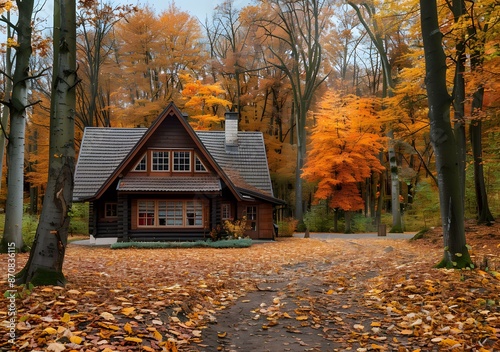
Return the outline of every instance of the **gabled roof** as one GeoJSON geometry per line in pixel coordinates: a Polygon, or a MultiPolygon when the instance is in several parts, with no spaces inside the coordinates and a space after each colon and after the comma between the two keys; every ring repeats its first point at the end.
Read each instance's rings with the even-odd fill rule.
{"type": "MultiPolygon", "coordinates": [[[[236,197],[241,200],[245,199],[260,198],[278,204],[283,202],[274,198],[262,133],[258,132],[238,132],[238,152],[229,154],[225,150],[224,143],[225,139],[224,132],[206,131],[194,131],[174,105],[170,104],[153,123],[150,128],[86,128],[83,137],[75,173],[75,181],[73,197],[75,201],[85,201],[99,198],[106,189],[120,176],[128,161],[146,142],[167,115],[175,114],[193,140],[204,154],[209,162],[236,197]]],[[[172,187],[179,188],[178,191],[196,191],[194,188],[200,188],[198,191],[215,191],[221,185],[212,179],[203,187],[200,183],[194,184],[188,189],[180,187],[181,181],[172,179],[153,185],[154,179],[150,178],[139,186],[136,179],[132,185],[130,178],[124,177],[118,185],[119,190],[130,190],[130,186],[136,191],[173,191],[172,187]]]]}

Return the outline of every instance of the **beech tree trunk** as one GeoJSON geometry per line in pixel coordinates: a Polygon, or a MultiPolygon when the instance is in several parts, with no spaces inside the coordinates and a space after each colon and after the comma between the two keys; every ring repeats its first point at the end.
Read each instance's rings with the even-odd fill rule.
{"type": "Polygon", "coordinates": [[[35,285],[64,285],[65,280],[62,270],[67,240],[72,201],[73,185],[73,177],[75,162],[74,133],[75,103],[75,87],[77,82],[76,67],[76,41],[75,0],[55,0],[54,7],[54,70],[52,83],[51,102],[49,176],[42,211],[30,257],[24,269],[17,275],[19,283],[31,283],[35,285]]]}
{"type": "MultiPolygon", "coordinates": [[[[29,66],[32,50],[31,45],[32,19],[34,0],[17,1],[19,15],[17,24],[14,28],[16,29],[18,44],[16,48],[16,58],[12,89],[12,95],[10,101],[4,103],[9,107],[10,121],[10,126],[7,149],[8,160],[7,187],[7,194],[4,231],[1,244],[1,250],[5,252],[9,243],[15,243],[15,251],[21,251],[24,245],[22,235],[22,228],[24,197],[23,187],[24,183],[24,163],[26,112],[28,104],[28,96],[30,76],[30,70],[29,66]]],[[[13,25],[7,22],[8,27],[13,25]]]]}
{"type": "Polygon", "coordinates": [[[435,152],[436,166],[438,178],[440,207],[443,227],[444,255],[442,260],[436,267],[462,268],[471,266],[471,259],[466,245],[464,219],[464,195],[461,189],[460,162],[454,134],[450,119],[450,109],[452,101],[446,86],[446,58],[442,46],[442,34],[439,29],[436,0],[420,0],[421,12],[421,25],[424,48],[426,68],[426,87],[429,107],[430,137],[435,152]]]}

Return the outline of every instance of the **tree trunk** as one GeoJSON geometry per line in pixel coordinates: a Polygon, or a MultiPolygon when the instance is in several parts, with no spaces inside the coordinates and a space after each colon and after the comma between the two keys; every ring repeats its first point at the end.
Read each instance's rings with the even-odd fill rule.
{"type": "Polygon", "coordinates": [[[30,74],[29,65],[32,51],[31,44],[31,33],[32,29],[31,25],[34,0],[29,0],[18,4],[19,14],[18,22],[16,28],[18,39],[18,45],[16,49],[16,59],[12,90],[12,99],[8,102],[10,117],[10,129],[7,149],[8,159],[8,181],[4,232],[1,244],[1,250],[6,252],[8,243],[15,243],[16,251],[21,251],[24,245],[22,235],[23,206],[24,191],[23,193],[24,179],[24,157],[26,114],[26,109],[28,105],[28,97],[30,74]]]}
{"type": "Polygon", "coordinates": [[[66,246],[72,201],[73,185],[73,178],[75,159],[74,136],[75,98],[75,87],[77,82],[76,69],[76,37],[75,0],[56,0],[54,4],[54,73],[52,82],[49,160],[49,169],[48,182],[44,198],[42,211],[34,242],[29,259],[24,269],[17,275],[19,283],[26,283],[30,282],[35,285],[62,285],[66,282],[62,270],[66,246]]]}
{"type": "Polygon", "coordinates": [[[391,179],[391,201],[392,223],[392,227],[390,232],[395,233],[402,233],[403,231],[401,212],[400,205],[400,190],[399,173],[394,145],[395,142],[392,128],[388,133],[389,141],[388,152],[390,169],[391,179]]]}
{"type": "Polygon", "coordinates": [[[443,229],[444,249],[444,256],[438,267],[458,268],[471,267],[471,261],[465,241],[464,210],[463,194],[461,190],[461,182],[458,151],[450,120],[451,97],[449,96],[446,84],[446,58],[442,46],[442,35],[439,29],[436,0],[420,0],[421,12],[421,24],[424,47],[426,70],[426,87],[429,106],[430,136],[435,153],[436,165],[438,177],[440,205],[443,229]]]}
{"type": "Polygon", "coordinates": [[[483,162],[482,153],[482,121],[478,119],[472,122],[470,128],[470,135],[472,148],[474,167],[474,182],[477,207],[477,213],[478,217],[477,220],[479,224],[489,224],[495,220],[489,208],[487,193],[484,180],[483,162]]]}

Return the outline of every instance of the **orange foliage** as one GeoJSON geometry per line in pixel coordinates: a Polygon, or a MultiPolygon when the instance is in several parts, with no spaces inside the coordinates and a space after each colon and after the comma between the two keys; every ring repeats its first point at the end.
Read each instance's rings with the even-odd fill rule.
{"type": "Polygon", "coordinates": [[[377,134],[380,128],[377,116],[376,101],[372,99],[365,99],[350,95],[341,97],[329,91],[319,105],[319,110],[316,115],[317,123],[314,127],[306,163],[303,172],[303,178],[309,181],[318,183],[315,195],[315,200],[327,199],[331,207],[351,211],[362,209],[364,204],[358,188],[358,184],[365,181],[374,172],[382,172],[384,168],[377,157],[383,147],[384,138],[377,134]]]}

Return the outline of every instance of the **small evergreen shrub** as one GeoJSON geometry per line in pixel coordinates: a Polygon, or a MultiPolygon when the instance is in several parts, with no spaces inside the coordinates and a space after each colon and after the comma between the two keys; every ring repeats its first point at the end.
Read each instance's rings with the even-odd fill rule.
{"type": "Polygon", "coordinates": [[[312,206],[310,211],[307,212],[304,216],[304,222],[308,229],[313,232],[329,232],[334,224],[334,213],[332,209],[328,211],[327,206],[325,202],[321,202],[318,204],[312,206]]]}

